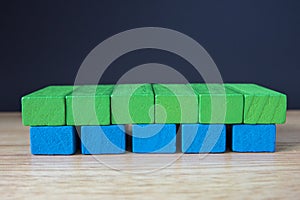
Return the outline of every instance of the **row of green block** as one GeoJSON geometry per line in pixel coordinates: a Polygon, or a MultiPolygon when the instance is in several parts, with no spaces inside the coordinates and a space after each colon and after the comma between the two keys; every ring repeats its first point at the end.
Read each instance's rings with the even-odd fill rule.
{"type": "Polygon", "coordinates": [[[118,85],[95,85],[73,86],[50,86],[27,95],[22,98],[22,116],[23,124],[28,126],[83,125],[135,124],[162,123],[203,123],[238,124],[242,123],[249,124],[280,124],[285,122],[287,102],[286,95],[255,84],[120,84],[118,85]]]}

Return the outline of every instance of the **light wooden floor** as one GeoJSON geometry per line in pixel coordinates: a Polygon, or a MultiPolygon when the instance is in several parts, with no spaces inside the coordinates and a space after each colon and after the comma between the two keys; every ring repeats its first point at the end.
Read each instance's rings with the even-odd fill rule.
{"type": "Polygon", "coordinates": [[[137,154],[90,156],[85,155],[63,156],[34,156],[29,153],[29,128],[22,126],[20,113],[0,113],[0,199],[88,199],[92,198],[101,199],[98,197],[127,199],[131,198],[156,199],[197,199],[201,198],[238,199],[300,199],[300,111],[289,111],[287,124],[278,126],[277,143],[277,153],[232,153],[201,155],[187,155],[175,154],[163,155],[137,154]]]}

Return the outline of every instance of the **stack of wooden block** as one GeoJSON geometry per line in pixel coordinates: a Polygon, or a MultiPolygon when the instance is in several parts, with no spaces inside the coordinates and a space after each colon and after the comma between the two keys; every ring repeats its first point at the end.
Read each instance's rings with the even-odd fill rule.
{"type": "Polygon", "coordinates": [[[122,84],[118,85],[53,86],[47,87],[22,97],[22,115],[23,125],[30,126],[31,154],[43,154],[47,155],[62,154],[74,154],[80,145],[82,154],[113,154],[124,153],[130,145],[130,151],[137,153],[174,153],[179,150],[184,153],[204,153],[208,152],[217,153],[225,152],[227,147],[233,151],[240,152],[274,152],[276,145],[276,124],[284,124],[286,117],[286,95],[254,84],[122,84]]]}

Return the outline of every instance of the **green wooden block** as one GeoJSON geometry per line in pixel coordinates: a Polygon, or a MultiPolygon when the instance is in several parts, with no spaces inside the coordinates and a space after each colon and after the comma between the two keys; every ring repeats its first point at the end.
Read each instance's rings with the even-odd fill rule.
{"type": "Polygon", "coordinates": [[[230,88],[244,95],[244,113],[243,122],[246,124],[281,124],[285,122],[286,118],[287,99],[286,95],[269,89],[263,87],[255,84],[226,84],[226,87],[230,88]]]}
{"type": "Polygon", "coordinates": [[[22,110],[22,121],[25,126],[45,126],[66,125],[65,118],[65,96],[73,91],[73,86],[50,86],[34,92],[25,96],[21,98],[22,110]]]}
{"type": "Polygon", "coordinates": [[[154,95],[151,84],[121,84],[115,86],[114,90],[111,96],[111,104],[112,124],[127,124],[150,123],[154,123],[154,95]]]}
{"type": "Polygon", "coordinates": [[[243,119],[243,95],[240,94],[230,89],[225,87],[221,84],[191,84],[191,85],[195,92],[198,96],[199,100],[199,123],[212,123],[217,124],[215,123],[225,124],[242,123],[243,119]]]}
{"type": "Polygon", "coordinates": [[[183,84],[153,84],[153,87],[155,95],[155,123],[198,123],[198,99],[192,88],[190,86],[183,84]]]}
{"type": "Polygon", "coordinates": [[[66,96],[66,117],[67,125],[110,125],[110,96],[113,90],[114,86],[112,85],[86,85],[84,86],[80,86],[72,93],[66,96]]]}

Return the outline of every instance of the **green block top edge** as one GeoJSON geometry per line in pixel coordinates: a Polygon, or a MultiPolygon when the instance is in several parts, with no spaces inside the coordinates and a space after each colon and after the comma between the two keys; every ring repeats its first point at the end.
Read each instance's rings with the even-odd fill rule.
{"type": "Polygon", "coordinates": [[[189,84],[193,89],[196,94],[199,95],[207,95],[222,96],[224,95],[229,96],[243,96],[240,93],[235,91],[228,87],[224,84],[214,84],[216,83],[208,84],[202,84],[192,83],[194,84],[189,84]]]}
{"type": "Polygon", "coordinates": [[[186,84],[152,84],[155,96],[197,96],[194,91],[193,88],[186,84]]]}
{"type": "Polygon", "coordinates": [[[71,93],[76,87],[72,86],[60,85],[56,85],[54,86],[48,86],[35,91],[26,95],[22,97],[22,99],[31,98],[39,98],[52,97],[63,98],[67,95],[71,93]]]}
{"type": "Polygon", "coordinates": [[[119,84],[115,85],[112,93],[111,96],[132,96],[130,95],[139,96],[153,96],[154,94],[152,86],[150,83],[147,83],[143,84],[119,84]]]}
{"type": "Polygon", "coordinates": [[[250,84],[244,83],[240,84],[236,83],[238,84],[225,84],[225,86],[229,88],[246,96],[251,95],[260,96],[264,96],[266,95],[271,96],[285,96],[286,98],[286,94],[284,94],[280,92],[264,87],[256,84],[250,84]]]}
{"type": "Polygon", "coordinates": [[[244,95],[245,97],[250,96],[266,96],[264,95],[272,96],[276,96],[280,95],[286,99],[287,95],[277,91],[256,84],[250,83],[234,83],[216,84],[212,83],[208,84],[202,83],[178,84],[164,84],[156,83],[152,84],[148,83],[144,83],[142,84],[118,84],[114,85],[110,84],[96,85],[79,85],[75,86],[71,85],[60,85],[48,86],[28,94],[22,97],[22,99],[31,98],[41,98],[50,97],[57,98],[77,96],[91,96],[91,94],[99,95],[103,96],[107,95],[116,96],[125,96],[132,95],[147,96],[151,95],[172,96],[207,95],[213,94],[214,95],[224,94],[227,95],[244,95]]]}
{"type": "Polygon", "coordinates": [[[112,94],[114,87],[114,85],[107,84],[105,85],[83,85],[77,86],[77,88],[72,92],[66,96],[66,98],[83,97],[90,97],[97,96],[95,97],[102,96],[109,96],[112,94]]]}

